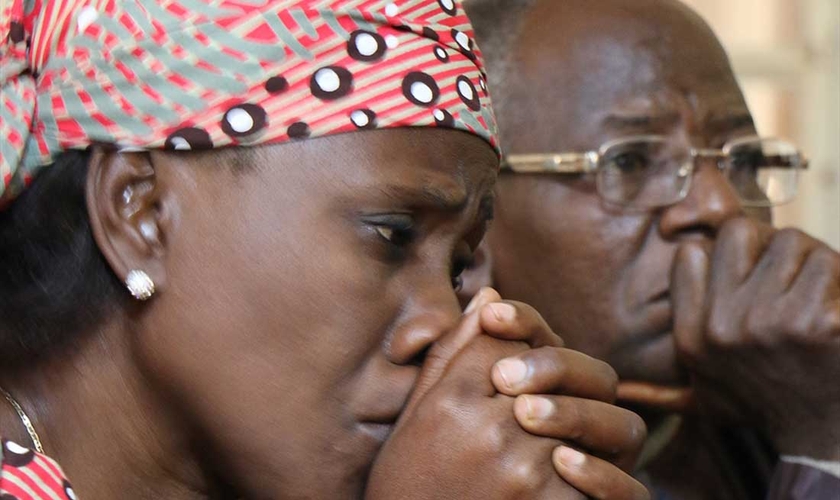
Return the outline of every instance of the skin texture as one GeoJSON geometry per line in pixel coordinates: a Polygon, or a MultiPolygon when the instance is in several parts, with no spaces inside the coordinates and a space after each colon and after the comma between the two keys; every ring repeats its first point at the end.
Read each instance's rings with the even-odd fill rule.
{"type": "MultiPolygon", "coordinates": [[[[489,145],[472,135],[445,130],[403,129],[350,134],[232,153],[230,168],[208,164],[201,154],[144,153],[118,154],[97,150],[90,165],[88,207],[95,240],[117,277],[141,268],[156,282],[156,296],[119,312],[75,350],[21,373],[2,372],[2,385],[16,396],[41,434],[47,453],[60,462],[81,498],[363,498],[370,467],[397,421],[405,432],[431,426],[435,412],[403,412],[423,369],[439,375],[425,378],[431,404],[464,400],[471,411],[503,425],[499,434],[518,454],[503,450],[470,473],[497,479],[497,498],[539,498],[537,486],[549,483],[564,498],[583,498],[571,485],[596,498],[645,499],[648,492],[618,467],[629,468],[644,438],[644,425],[636,415],[614,406],[616,375],[605,363],[567,350],[531,307],[510,303],[515,314],[496,319],[500,297],[494,292],[464,317],[451,284],[459,261],[467,258],[483,235],[498,161],[489,145]],[[592,410],[564,429],[551,419],[528,420],[516,395],[544,393],[552,404],[563,401],[572,416],[578,406],[592,410]],[[493,365],[512,354],[525,363],[527,376],[516,387],[503,384],[513,360],[493,365]],[[527,487],[502,473],[501,467],[520,464],[532,471],[527,487]],[[475,386],[501,392],[496,398],[468,397],[475,386]],[[553,451],[563,440],[593,455],[553,451]],[[461,341],[440,348],[437,341],[454,330],[461,341]],[[602,440],[575,440],[581,430],[602,440]],[[516,422],[529,421],[529,434],[516,422]],[[556,367],[575,366],[574,374],[556,367]]],[[[422,486],[449,492],[483,452],[486,442],[461,435],[447,444],[460,446],[470,463],[443,461],[414,436],[396,447],[400,456],[413,456],[413,467],[456,473],[422,486]]],[[[3,405],[0,416],[4,436],[28,443],[16,415],[3,405]]],[[[377,484],[393,485],[412,471],[386,461],[378,466],[377,484]]],[[[467,424],[465,415],[457,415],[437,427],[446,436],[467,424]]],[[[426,490],[401,489],[400,498],[423,498],[426,490]]]]}
{"type": "MultiPolygon", "coordinates": [[[[664,411],[698,411],[715,421],[731,422],[734,414],[763,432],[781,452],[837,459],[840,442],[835,424],[840,416],[836,379],[840,374],[840,286],[838,253],[797,230],[774,231],[768,224],[769,211],[744,211],[732,187],[710,160],[699,161],[690,192],[684,201],[660,210],[632,213],[602,203],[589,176],[503,174],[500,178],[496,216],[488,242],[465,279],[464,297],[481,284],[492,282],[504,296],[531,303],[571,347],[611,363],[622,380],[619,396],[644,411],[650,425],[664,411]]],[[[507,154],[591,151],[615,137],[644,134],[663,134],[699,147],[719,148],[728,140],[757,133],[723,48],[702,20],[678,2],[659,0],[544,1],[538,2],[526,16],[519,38],[510,49],[510,67],[503,85],[494,88],[495,100],[506,100],[499,122],[507,154]]],[[[722,491],[702,470],[720,467],[702,451],[704,438],[684,440],[667,460],[690,463],[698,482],[678,471],[663,480],[678,498],[704,497],[704,489],[719,499],[722,491]]]]}

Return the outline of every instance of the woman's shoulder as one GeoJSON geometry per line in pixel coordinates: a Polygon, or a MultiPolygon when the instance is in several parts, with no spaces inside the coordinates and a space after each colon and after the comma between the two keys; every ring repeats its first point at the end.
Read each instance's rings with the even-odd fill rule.
{"type": "Polygon", "coordinates": [[[0,436],[0,500],[60,499],[77,500],[70,484],[60,466],[52,459],[0,436]]]}

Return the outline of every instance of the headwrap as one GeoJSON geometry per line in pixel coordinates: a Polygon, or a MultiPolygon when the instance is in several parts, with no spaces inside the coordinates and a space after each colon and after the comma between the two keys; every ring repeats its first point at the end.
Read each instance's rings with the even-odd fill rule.
{"type": "Polygon", "coordinates": [[[85,148],[93,144],[112,144],[120,150],[172,149],[187,150],[273,143],[358,130],[412,126],[436,126],[457,128],[485,138],[498,151],[494,117],[490,108],[483,68],[468,19],[456,0],[0,0],[0,206],[19,193],[37,172],[64,150],[85,148]]]}

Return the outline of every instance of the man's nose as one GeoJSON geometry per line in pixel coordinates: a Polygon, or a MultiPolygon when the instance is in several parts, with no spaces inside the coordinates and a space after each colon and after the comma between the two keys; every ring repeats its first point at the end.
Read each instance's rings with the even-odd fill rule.
{"type": "Polygon", "coordinates": [[[456,327],[461,317],[461,309],[448,273],[442,278],[426,273],[426,276],[412,283],[412,292],[397,321],[386,355],[391,363],[400,364],[421,363],[427,351],[442,335],[456,327]]]}
{"type": "Polygon", "coordinates": [[[699,158],[690,189],[685,199],[665,209],[660,220],[660,232],[665,239],[675,239],[687,235],[695,235],[713,238],[726,221],[743,214],[742,204],[734,188],[717,165],[717,158],[699,158]]]}

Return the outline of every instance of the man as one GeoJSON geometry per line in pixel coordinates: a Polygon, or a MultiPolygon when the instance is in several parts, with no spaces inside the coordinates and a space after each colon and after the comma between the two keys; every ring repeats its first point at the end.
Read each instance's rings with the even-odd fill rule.
{"type": "Polygon", "coordinates": [[[836,497],[840,482],[840,384],[840,255],[800,231],[770,229],[767,206],[790,199],[797,169],[805,163],[794,147],[784,142],[747,139],[757,132],[725,53],[711,30],[693,11],[673,0],[550,0],[512,1],[474,0],[466,5],[486,57],[509,168],[500,180],[495,221],[488,243],[465,278],[463,296],[491,281],[505,297],[532,303],[570,346],[612,363],[622,380],[619,394],[625,403],[644,413],[651,434],[637,472],[661,498],[763,498],[779,453],[784,465],[776,469],[774,491],[786,491],[785,482],[798,482],[798,498],[836,497]],[[756,433],[736,429],[747,422],[756,433]]]}

